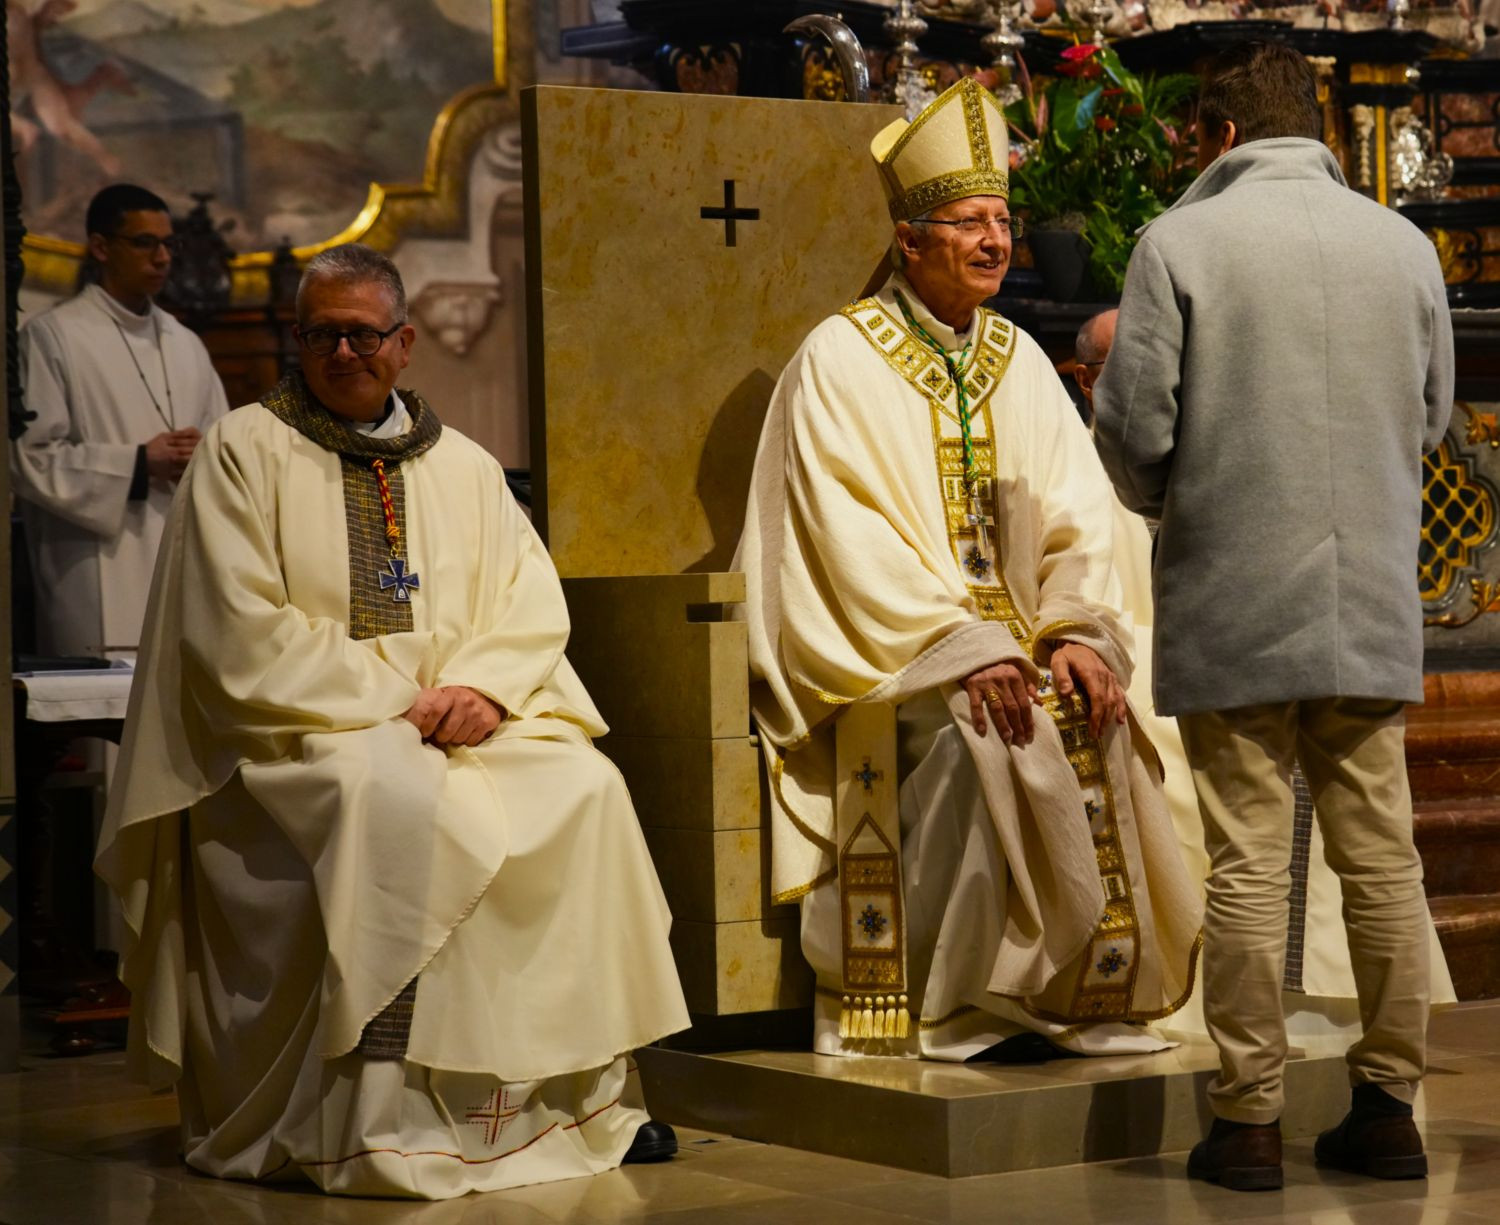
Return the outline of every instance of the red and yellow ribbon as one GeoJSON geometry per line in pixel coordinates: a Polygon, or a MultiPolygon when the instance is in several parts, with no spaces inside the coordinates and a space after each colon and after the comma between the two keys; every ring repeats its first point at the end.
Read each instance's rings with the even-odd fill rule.
{"type": "Polygon", "coordinates": [[[386,524],[385,533],[390,545],[392,556],[399,556],[400,544],[400,529],[397,520],[386,474],[384,462],[381,458],[374,458],[371,463],[377,482],[383,512],[386,524]]]}

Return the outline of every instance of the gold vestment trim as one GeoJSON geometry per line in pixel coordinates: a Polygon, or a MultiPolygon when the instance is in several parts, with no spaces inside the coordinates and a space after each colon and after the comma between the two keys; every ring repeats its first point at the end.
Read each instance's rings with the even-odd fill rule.
{"type": "MultiPolygon", "coordinates": [[[[991,401],[1010,364],[1016,344],[1016,329],[999,314],[980,307],[974,326],[976,342],[973,359],[962,375],[971,406],[972,488],[966,488],[962,438],[945,434],[944,421],[958,422],[956,390],[944,364],[882,301],[873,297],[852,303],[842,311],[889,366],[925,398],[929,406],[937,476],[952,550],[980,618],[1004,623],[1029,656],[1040,641],[1019,611],[1005,581],[1003,556],[996,540],[970,521],[974,503],[996,524],[1004,511],[997,499],[995,440],[991,401]]],[[[1139,922],[1119,835],[1115,797],[1100,741],[1089,731],[1087,710],[1078,695],[1063,699],[1053,688],[1050,676],[1043,676],[1042,704],[1054,721],[1079,787],[1084,819],[1090,822],[1106,910],[1087,949],[1081,955],[1067,1013],[1044,1012],[1021,1000],[1017,1002],[1034,1016],[1060,1023],[1148,1019],[1131,1008],[1141,946],[1139,922]]],[[[1046,635],[1069,629],[1094,630],[1082,622],[1054,622],[1043,628],[1046,635]]]]}

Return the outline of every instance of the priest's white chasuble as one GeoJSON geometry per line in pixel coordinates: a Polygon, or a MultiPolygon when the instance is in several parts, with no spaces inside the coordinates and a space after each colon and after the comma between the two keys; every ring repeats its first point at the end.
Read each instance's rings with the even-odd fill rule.
{"type": "Polygon", "coordinates": [[[295,376],[260,404],[238,410],[208,433],[183,482],[165,536],[97,869],[120,894],[132,936],[121,971],[133,994],[129,1060],[153,1085],[178,1085],[187,1163],[206,1174],[249,1179],[309,1179],[330,1192],[434,1198],[600,1172],[618,1164],[645,1115],[622,1104],[626,1053],[688,1024],[668,941],[670,918],[622,779],[589,740],[606,729],[564,656],[568,616],[554,568],[488,454],[438,421],[418,396],[400,393],[413,425],[397,438],[355,433],[316,405],[295,376]],[[402,717],[423,687],[473,687],[509,712],[497,731],[477,748],[434,748],[402,717]]]}
{"type": "Polygon", "coordinates": [[[1202,916],[1198,884],[1185,871],[1162,794],[1159,760],[1136,718],[1092,737],[1081,701],[1058,696],[1046,669],[1054,641],[1086,643],[1128,685],[1133,638],[1111,561],[1113,498],[1084,427],[1040,347],[999,315],[980,309],[964,338],[937,321],[898,272],[875,297],[857,302],[815,329],[780,379],[761,439],[738,567],[745,570],[754,706],[773,790],[773,890],[778,901],[801,900],[804,951],[818,975],[817,1049],[963,1059],[1026,1027],[1085,1054],[1161,1048],[1141,1024],[1170,1014],[1191,992],[1202,916]],[[974,732],[961,678],[1001,660],[1015,664],[1041,687],[1034,743],[1020,748],[974,732]]]}
{"type": "Polygon", "coordinates": [[[137,646],[156,553],[176,485],[152,478],[144,500],[129,500],[138,447],[162,432],[191,427],[204,431],[228,410],[224,389],[199,338],[154,304],[143,316],[129,310],[96,285],[89,285],[75,297],[30,320],[20,333],[26,408],[38,415],[12,447],[13,471],[27,531],[37,593],[39,650],[46,655],[129,655],[137,646]]]}

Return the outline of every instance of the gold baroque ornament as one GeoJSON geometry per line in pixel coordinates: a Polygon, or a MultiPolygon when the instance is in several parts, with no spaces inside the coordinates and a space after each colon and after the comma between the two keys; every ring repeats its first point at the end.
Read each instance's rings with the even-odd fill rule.
{"type": "MultiPolygon", "coordinates": [[[[517,22],[518,39],[511,39],[506,0],[492,0],[494,81],[459,92],[441,109],[429,134],[423,174],[419,182],[370,183],[363,207],[342,231],[323,241],[292,249],[300,264],[331,247],[358,240],[387,253],[406,237],[450,237],[462,234],[467,224],[469,164],[485,133],[518,115],[515,92],[531,82],[534,48],[525,22],[517,22]]],[[[85,251],[83,244],[43,235],[27,235],[22,243],[26,286],[64,296],[75,291],[85,251]]],[[[238,305],[264,302],[269,294],[272,250],[240,254],[231,261],[231,303],[238,305]]]]}
{"type": "Polygon", "coordinates": [[[1495,413],[1482,413],[1466,402],[1458,401],[1455,406],[1465,413],[1469,420],[1465,435],[1465,443],[1472,445],[1487,443],[1493,449],[1500,449],[1500,424],[1495,413]]]}
{"type": "Polygon", "coordinates": [[[1478,277],[1481,260],[1478,235],[1473,233],[1456,233],[1440,228],[1426,231],[1437,252],[1444,281],[1448,284],[1461,283],[1478,277]]]}
{"type": "Polygon", "coordinates": [[[1485,580],[1477,577],[1470,580],[1471,606],[1465,613],[1451,612],[1424,619],[1424,626],[1454,629],[1466,626],[1485,614],[1500,612],[1500,582],[1485,580]]]}
{"type": "MultiPolygon", "coordinates": [[[[1447,599],[1464,571],[1473,568],[1475,555],[1494,540],[1497,519],[1495,497],[1487,483],[1475,479],[1472,459],[1456,451],[1452,440],[1447,438],[1424,461],[1426,480],[1423,494],[1424,510],[1419,551],[1419,593],[1424,604],[1437,604],[1447,599]]],[[[1449,624],[1441,618],[1432,624],[1449,624]]]]}
{"type": "Polygon", "coordinates": [[[846,97],[843,76],[830,54],[821,47],[811,46],[804,51],[803,66],[803,99],[810,101],[845,101],[846,97]]]}

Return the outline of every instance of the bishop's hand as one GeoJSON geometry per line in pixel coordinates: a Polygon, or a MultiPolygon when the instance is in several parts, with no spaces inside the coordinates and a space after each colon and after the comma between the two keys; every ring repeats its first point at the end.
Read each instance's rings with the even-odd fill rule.
{"type": "Polygon", "coordinates": [[[962,683],[970,701],[971,717],[976,733],[981,737],[987,735],[987,721],[992,723],[1006,744],[1029,745],[1034,737],[1033,705],[1039,701],[1037,690],[1017,665],[996,662],[964,678],[962,683]]]}
{"type": "Polygon", "coordinates": [[[493,733],[506,715],[505,709],[477,691],[464,686],[447,686],[439,688],[424,688],[403,717],[418,729],[424,740],[439,747],[462,746],[473,747],[481,743],[493,733]]]}
{"type": "Polygon", "coordinates": [[[1125,724],[1127,711],[1126,696],[1115,675],[1092,648],[1079,643],[1062,642],[1052,652],[1050,664],[1059,694],[1066,697],[1074,693],[1080,685],[1088,699],[1090,709],[1089,728],[1096,738],[1101,736],[1106,723],[1125,724]]]}

